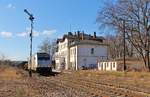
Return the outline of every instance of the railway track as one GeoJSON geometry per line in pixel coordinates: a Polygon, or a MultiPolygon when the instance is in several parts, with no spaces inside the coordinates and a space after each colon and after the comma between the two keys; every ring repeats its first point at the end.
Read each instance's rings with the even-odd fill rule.
{"type": "MultiPolygon", "coordinates": [[[[85,77],[77,74],[68,74],[66,75],[61,75],[54,77],[40,77],[40,79],[37,75],[36,81],[39,81],[36,83],[40,83],[42,85],[39,87],[43,87],[44,88],[40,90],[41,94],[42,94],[46,97],[49,97],[47,93],[49,87],[53,87],[52,91],[53,90],[56,90],[61,92],[59,96],[58,97],[150,97],[150,93],[148,91],[144,91],[143,89],[136,87],[118,83],[115,83],[115,81],[111,81],[107,79],[105,80],[100,80],[89,78],[88,79],[85,77]],[[64,95],[61,95],[62,94],[64,95]]],[[[52,97],[56,97],[55,95],[50,96],[52,97]]]]}
{"type": "Polygon", "coordinates": [[[87,79],[89,80],[83,79],[75,79],[78,80],[82,81],[87,82],[87,83],[92,85],[92,84],[97,86],[104,85],[102,86],[107,86],[109,88],[114,88],[115,89],[116,88],[124,91],[131,92],[136,94],[140,94],[146,96],[150,96],[150,92],[146,91],[143,89],[136,87],[127,85],[123,85],[114,83],[111,83],[106,81],[102,81],[102,80],[98,82],[90,79],[91,80],[87,79]]]}
{"type": "Polygon", "coordinates": [[[49,80],[59,83],[56,85],[60,84],[61,87],[61,85],[64,86],[71,87],[71,88],[76,90],[79,91],[87,92],[88,94],[100,97],[102,96],[106,97],[104,96],[109,97],[150,97],[150,94],[145,92],[133,90],[134,89],[128,89],[121,86],[120,86],[109,84],[105,82],[98,83],[93,81],[86,80],[73,78],[67,79],[69,78],[62,77],[62,78],[60,77],[55,79],[51,79],[49,80]]]}
{"type": "MultiPolygon", "coordinates": [[[[43,78],[45,79],[43,79],[39,82],[42,84],[41,88],[42,86],[41,92],[42,94],[46,94],[46,90],[45,92],[42,91],[46,89],[42,89],[44,88],[48,88],[53,87],[51,89],[55,91],[57,90],[57,92],[62,92],[60,93],[64,95],[60,95],[59,97],[85,97],[86,94],[86,97],[88,97],[86,93],[82,94],[84,93],[79,93],[79,91],[78,91],[74,88],[73,87],[69,87],[69,86],[57,80],[50,80],[43,78]]],[[[53,95],[50,96],[52,97],[56,97],[54,93],[53,95]]],[[[50,97],[48,96],[44,95],[46,96],[44,97],[50,97]]]]}
{"type": "MultiPolygon", "coordinates": [[[[150,97],[149,86],[149,85],[142,88],[140,87],[145,86],[143,85],[138,86],[140,82],[141,83],[145,81],[141,80],[143,81],[136,83],[138,84],[134,84],[133,78],[128,78],[120,77],[112,78],[111,74],[109,77],[105,75],[101,75],[97,74],[99,76],[94,76],[92,75],[96,73],[91,74],[91,72],[87,73],[88,72],[73,72],[65,74],[61,74],[53,77],[53,76],[48,77],[42,76],[37,75],[39,74],[33,73],[33,77],[31,78],[28,77],[28,74],[29,73],[20,71],[22,73],[22,77],[21,77],[18,79],[14,79],[11,81],[6,81],[1,79],[0,82],[1,86],[0,91],[0,97],[9,97],[9,95],[14,95],[12,96],[20,95],[23,97],[150,97]],[[127,83],[131,81],[131,83],[127,84],[127,83]],[[126,82],[124,81],[125,79],[126,81],[126,82]],[[22,86],[21,87],[21,88],[18,87],[22,86]],[[6,88],[1,88],[4,87],[6,88]],[[20,92],[17,91],[19,90],[20,92]],[[22,94],[17,94],[20,93],[22,94]]],[[[145,85],[146,85],[149,84],[149,80],[146,80],[149,78],[145,79],[146,83],[145,85]]]]}

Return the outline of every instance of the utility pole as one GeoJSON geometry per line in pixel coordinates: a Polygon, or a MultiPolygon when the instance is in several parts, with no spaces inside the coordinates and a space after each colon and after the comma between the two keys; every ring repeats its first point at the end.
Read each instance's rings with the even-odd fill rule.
{"type": "Polygon", "coordinates": [[[30,65],[29,72],[29,76],[32,77],[32,72],[31,68],[32,64],[32,44],[33,30],[33,24],[34,18],[32,14],[27,11],[27,9],[24,9],[24,11],[29,17],[30,22],[31,20],[31,26],[30,39],[30,65]]]}
{"type": "Polygon", "coordinates": [[[126,31],[125,24],[125,20],[123,20],[123,39],[124,51],[124,55],[123,62],[124,60],[123,68],[125,73],[126,69],[126,52],[125,45],[126,47],[125,42],[125,37],[126,39],[125,35],[126,31]]]}
{"type": "Polygon", "coordinates": [[[148,53],[150,53],[149,48],[150,50],[150,43],[149,45],[150,41],[150,36],[148,31],[147,33],[147,43],[148,41],[147,48],[147,59],[148,65],[147,63],[148,67],[148,71],[150,71],[150,57],[149,59],[150,54],[148,53]]]}

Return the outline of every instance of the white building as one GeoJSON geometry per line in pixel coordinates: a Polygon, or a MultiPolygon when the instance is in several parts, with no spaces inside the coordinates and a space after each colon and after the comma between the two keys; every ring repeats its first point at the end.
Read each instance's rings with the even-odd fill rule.
{"type": "Polygon", "coordinates": [[[67,70],[69,65],[69,54],[70,56],[69,51],[69,43],[67,38],[66,38],[62,40],[58,40],[58,45],[57,43],[58,47],[57,50],[59,51],[55,53],[55,57],[56,69],[60,70],[63,69],[67,70]]]}
{"type": "Polygon", "coordinates": [[[62,39],[58,39],[57,43],[58,45],[58,49],[56,53],[55,54],[56,69],[60,70],[64,69],[66,70],[70,69],[75,70],[82,69],[93,68],[97,68],[97,60],[100,59],[106,59],[107,57],[107,46],[104,42],[104,38],[102,37],[97,37],[95,31],[93,37],[92,35],[88,35],[83,33],[81,33],[78,31],[77,33],[73,34],[70,32],[69,31],[68,35],[64,35],[62,39]]]}

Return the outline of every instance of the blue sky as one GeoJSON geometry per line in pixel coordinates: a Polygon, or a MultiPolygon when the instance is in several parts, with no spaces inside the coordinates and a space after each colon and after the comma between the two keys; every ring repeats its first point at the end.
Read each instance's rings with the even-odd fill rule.
{"type": "Polygon", "coordinates": [[[95,22],[96,22],[97,13],[103,3],[102,0],[0,0],[0,50],[0,54],[4,54],[8,59],[15,60],[26,60],[29,55],[29,43],[30,43],[29,39],[28,34],[30,27],[30,22],[28,19],[28,17],[23,11],[25,8],[32,12],[35,18],[34,26],[34,30],[33,49],[33,53],[37,52],[37,48],[40,43],[46,38],[54,39],[60,37],[65,33],[66,33],[70,30],[70,26],[71,24],[71,31],[83,30],[87,33],[92,34],[96,30],[97,34],[101,35],[100,32],[101,32],[95,22]]]}

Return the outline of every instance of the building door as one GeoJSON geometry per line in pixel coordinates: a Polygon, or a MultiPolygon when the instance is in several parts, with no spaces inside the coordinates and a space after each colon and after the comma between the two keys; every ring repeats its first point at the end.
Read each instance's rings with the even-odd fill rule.
{"type": "Polygon", "coordinates": [[[65,58],[61,58],[61,61],[60,66],[61,64],[60,69],[63,70],[65,69],[66,61],[65,63],[65,58]]]}
{"type": "Polygon", "coordinates": [[[112,70],[113,66],[113,62],[110,62],[110,70],[112,70]]]}
{"type": "Polygon", "coordinates": [[[87,59],[85,57],[83,60],[83,68],[84,66],[83,70],[85,68],[86,70],[87,66],[87,59]]]}
{"type": "Polygon", "coordinates": [[[104,71],[106,71],[106,67],[107,63],[104,63],[104,71]]]}
{"type": "Polygon", "coordinates": [[[101,69],[103,72],[103,62],[100,63],[101,69]]]}

